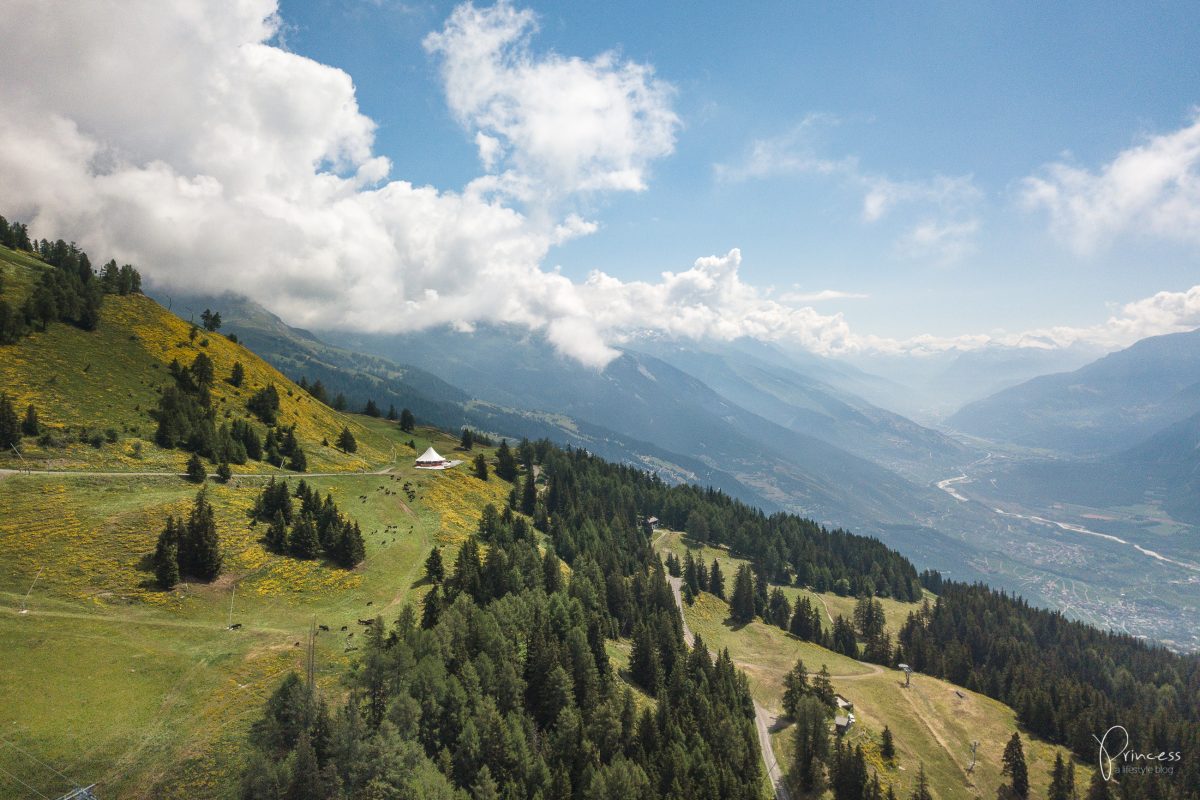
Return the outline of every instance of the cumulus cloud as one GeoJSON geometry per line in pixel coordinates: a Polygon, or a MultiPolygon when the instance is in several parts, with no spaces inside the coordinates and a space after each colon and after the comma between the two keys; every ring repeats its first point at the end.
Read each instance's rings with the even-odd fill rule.
{"type": "MultiPolygon", "coordinates": [[[[608,54],[585,60],[534,51],[535,17],[504,2],[487,10],[462,5],[425,45],[439,64],[449,106],[476,143],[484,173],[459,193],[391,178],[391,163],[374,152],[374,122],[359,111],[350,75],[275,46],[281,23],[274,0],[100,0],[73,6],[70,14],[39,0],[10,0],[0,22],[0,210],[30,223],[36,235],[72,238],[96,255],[139,264],[152,282],[169,291],[241,291],[297,325],[385,332],[501,321],[540,330],[566,355],[600,368],[615,356],[622,337],[646,328],[681,337],[786,339],[816,352],[834,354],[866,349],[918,352],[923,349],[977,346],[988,337],[899,341],[855,335],[841,314],[822,314],[805,304],[835,299],[836,292],[774,297],[742,279],[740,251],[699,259],[688,269],[664,272],[656,280],[626,282],[597,270],[580,283],[542,267],[553,247],[599,228],[569,209],[572,193],[642,190],[652,161],[671,152],[678,127],[669,88],[649,68],[608,54]]],[[[1196,320],[1197,291],[1163,295],[1128,305],[1111,328],[1123,335],[1166,331],[1196,320]]],[[[877,185],[867,218],[937,193],[891,182],[877,185]]],[[[953,235],[932,229],[924,238],[935,243],[953,235]]]]}
{"type": "Polygon", "coordinates": [[[1174,132],[1148,137],[1142,143],[1120,152],[1112,161],[1095,171],[1063,162],[1049,164],[1037,175],[1025,178],[1021,183],[1020,196],[1026,208],[1048,212],[1052,230],[1077,252],[1086,255],[1103,248],[1123,234],[1143,234],[1200,244],[1200,111],[1196,111],[1190,124],[1174,132]]]}
{"type": "Polygon", "coordinates": [[[503,2],[487,9],[465,4],[455,10],[441,31],[427,35],[424,48],[439,58],[449,106],[461,124],[474,133],[481,162],[488,172],[502,177],[485,184],[524,199],[539,191],[555,195],[601,190],[644,190],[649,162],[672,153],[680,120],[671,107],[673,87],[655,77],[652,66],[623,60],[609,51],[590,60],[554,55],[534,55],[530,44],[537,27],[535,14],[503,2]]]}
{"type": "Polygon", "coordinates": [[[984,197],[971,175],[955,176],[936,175],[927,179],[897,180],[865,170],[857,157],[830,158],[821,154],[816,142],[819,132],[839,122],[835,117],[825,114],[810,114],[791,129],[777,136],[755,139],[737,161],[713,165],[717,181],[730,183],[788,175],[830,176],[862,193],[861,218],[866,223],[877,223],[899,208],[913,210],[923,215],[896,243],[898,252],[909,257],[947,263],[959,260],[972,251],[974,238],[980,226],[975,210],[984,197]]]}

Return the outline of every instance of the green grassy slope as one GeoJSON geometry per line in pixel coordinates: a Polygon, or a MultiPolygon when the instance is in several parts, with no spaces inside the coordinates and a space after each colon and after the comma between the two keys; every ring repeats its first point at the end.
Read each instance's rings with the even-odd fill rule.
{"type": "MultiPolygon", "coordinates": [[[[213,361],[216,378],[212,393],[219,423],[249,417],[245,403],[254,392],[272,382],[281,395],[280,424],[297,424],[297,436],[308,457],[309,471],[355,471],[382,466],[392,459],[392,442],[377,428],[319,403],[251,351],[219,334],[200,333],[193,340],[189,336],[191,325],[145,296],[105,296],[98,330],[88,332],[60,322],[8,346],[0,346],[0,386],[22,413],[30,402],[36,406],[41,422],[62,441],[64,447],[41,447],[30,437],[21,446],[29,466],[54,469],[181,470],[187,453],[161,450],[152,443],[156,424],[149,412],[156,407],[160,388],[172,382],[167,368],[174,359],[187,366],[203,351],[213,361]],[[333,442],[344,425],[348,425],[358,440],[359,451],[351,456],[321,442],[333,442]],[[103,433],[111,430],[113,440],[95,448],[80,441],[80,430],[103,433]],[[242,363],[246,377],[241,388],[226,382],[235,362],[242,363]]],[[[28,255],[0,247],[0,269],[3,273],[4,299],[17,307],[40,269],[49,268],[28,255]]],[[[13,452],[0,454],[0,467],[17,467],[23,463],[13,452]]],[[[242,471],[270,471],[270,466],[251,461],[242,471]]]]}
{"type": "MultiPolygon", "coordinates": [[[[0,735],[71,776],[101,783],[104,797],[229,797],[241,766],[247,728],[281,675],[302,664],[305,634],[312,622],[330,627],[316,638],[320,682],[334,696],[364,629],[356,620],[381,615],[389,625],[404,604],[423,596],[422,562],[433,544],[448,546],[447,559],[475,526],[484,504],[503,502],[512,486],[497,479],[482,483],[464,467],[435,473],[411,468],[411,450],[393,472],[308,479],[362,526],[368,559],[352,572],[318,561],[304,562],[267,553],[245,514],[263,480],[242,477],[225,486],[210,484],[227,571],[213,585],[184,585],[169,593],[155,590],[141,561],[152,549],[164,517],[188,506],[197,488],[175,477],[8,475],[0,485],[0,648],[6,654],[0,665],[0,735]],[[35,578],[26,614],[18,613],[35,578]],[[236,632],[224,629],[230,618],[244,627],[236,632]]],[[[0,768],[20,775],[50,797],[66,789],[52,772],[34,769],[18,751],[0,747],[0,768]]],[[[434,431],[419,429],[415,444],[452,452],[455,441],[434,431]]]]}

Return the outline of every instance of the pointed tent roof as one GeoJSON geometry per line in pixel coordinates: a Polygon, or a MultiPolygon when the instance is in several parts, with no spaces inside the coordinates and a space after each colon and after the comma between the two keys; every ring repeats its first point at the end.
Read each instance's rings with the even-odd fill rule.
{"type": "Polygon", "coordinates": [[[416,463],[444,463],[445,459],[430,446],[421,456],[416,459],[416,463]]]}

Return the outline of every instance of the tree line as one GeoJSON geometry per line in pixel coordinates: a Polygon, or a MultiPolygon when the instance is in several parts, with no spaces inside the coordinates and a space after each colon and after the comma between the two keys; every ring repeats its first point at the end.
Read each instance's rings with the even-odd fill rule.
{"type": "Polygon", "coordinates": [[[118,266],[112,259],[98,271],[94,270],[89,256],[73,242],[30,239],[27,226],[0,218],[0,244],[13,249],[27,251],[54,268],[40,272],[32,290],[18,310],[0,298],[0,345],[13,343],[34,330],[44,331],[53,322],[63,321],[85,330],[93,330],[99,325],[101,301],[104,294],[136,294],[141,292],[141,275],[130,265],[118,266]]]}
{"type": "Polygon", "coordinates": [[[343,515],[328,493],[323,501],[318,492],[302,479],[292,495],[286,481],[276,482],[273,476],[254,502],[248,514],[255,523],[266,523],[268,527],[263,539],[267,548],[273,552],[301,559],[315,559],[322,554],[331,561],[347,569],[352,569],[365,558],[365,543],[358,523],[343,515]],[[299,503],[298,509],[293,503],[293,496],[299,503]]]}

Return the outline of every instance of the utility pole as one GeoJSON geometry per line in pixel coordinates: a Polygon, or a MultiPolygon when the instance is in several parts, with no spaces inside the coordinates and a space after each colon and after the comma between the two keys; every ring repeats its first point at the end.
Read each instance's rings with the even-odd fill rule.
{"type": "Polygon", "coordinates": [[[231,597],[227,626],[232,629],[232,617],[234,605],[234,600],[236,596],[236,583],[235,583],[232,590],[231,597]]]}
{"type": "Polygon", "coordinates": [[[967,769],[968,774],[972,774],[977,761],[977,749],[980,743],[977,739],[971,743],[972,760],[967,769]]]}
{"type": "Polygon", "coordinates": [[[28,590],[22,601],[22,607],[19,613],[23,615],[28,613],[27,602],[32,591],[44,570],[44,568],[41,568],[28,590]]]}

